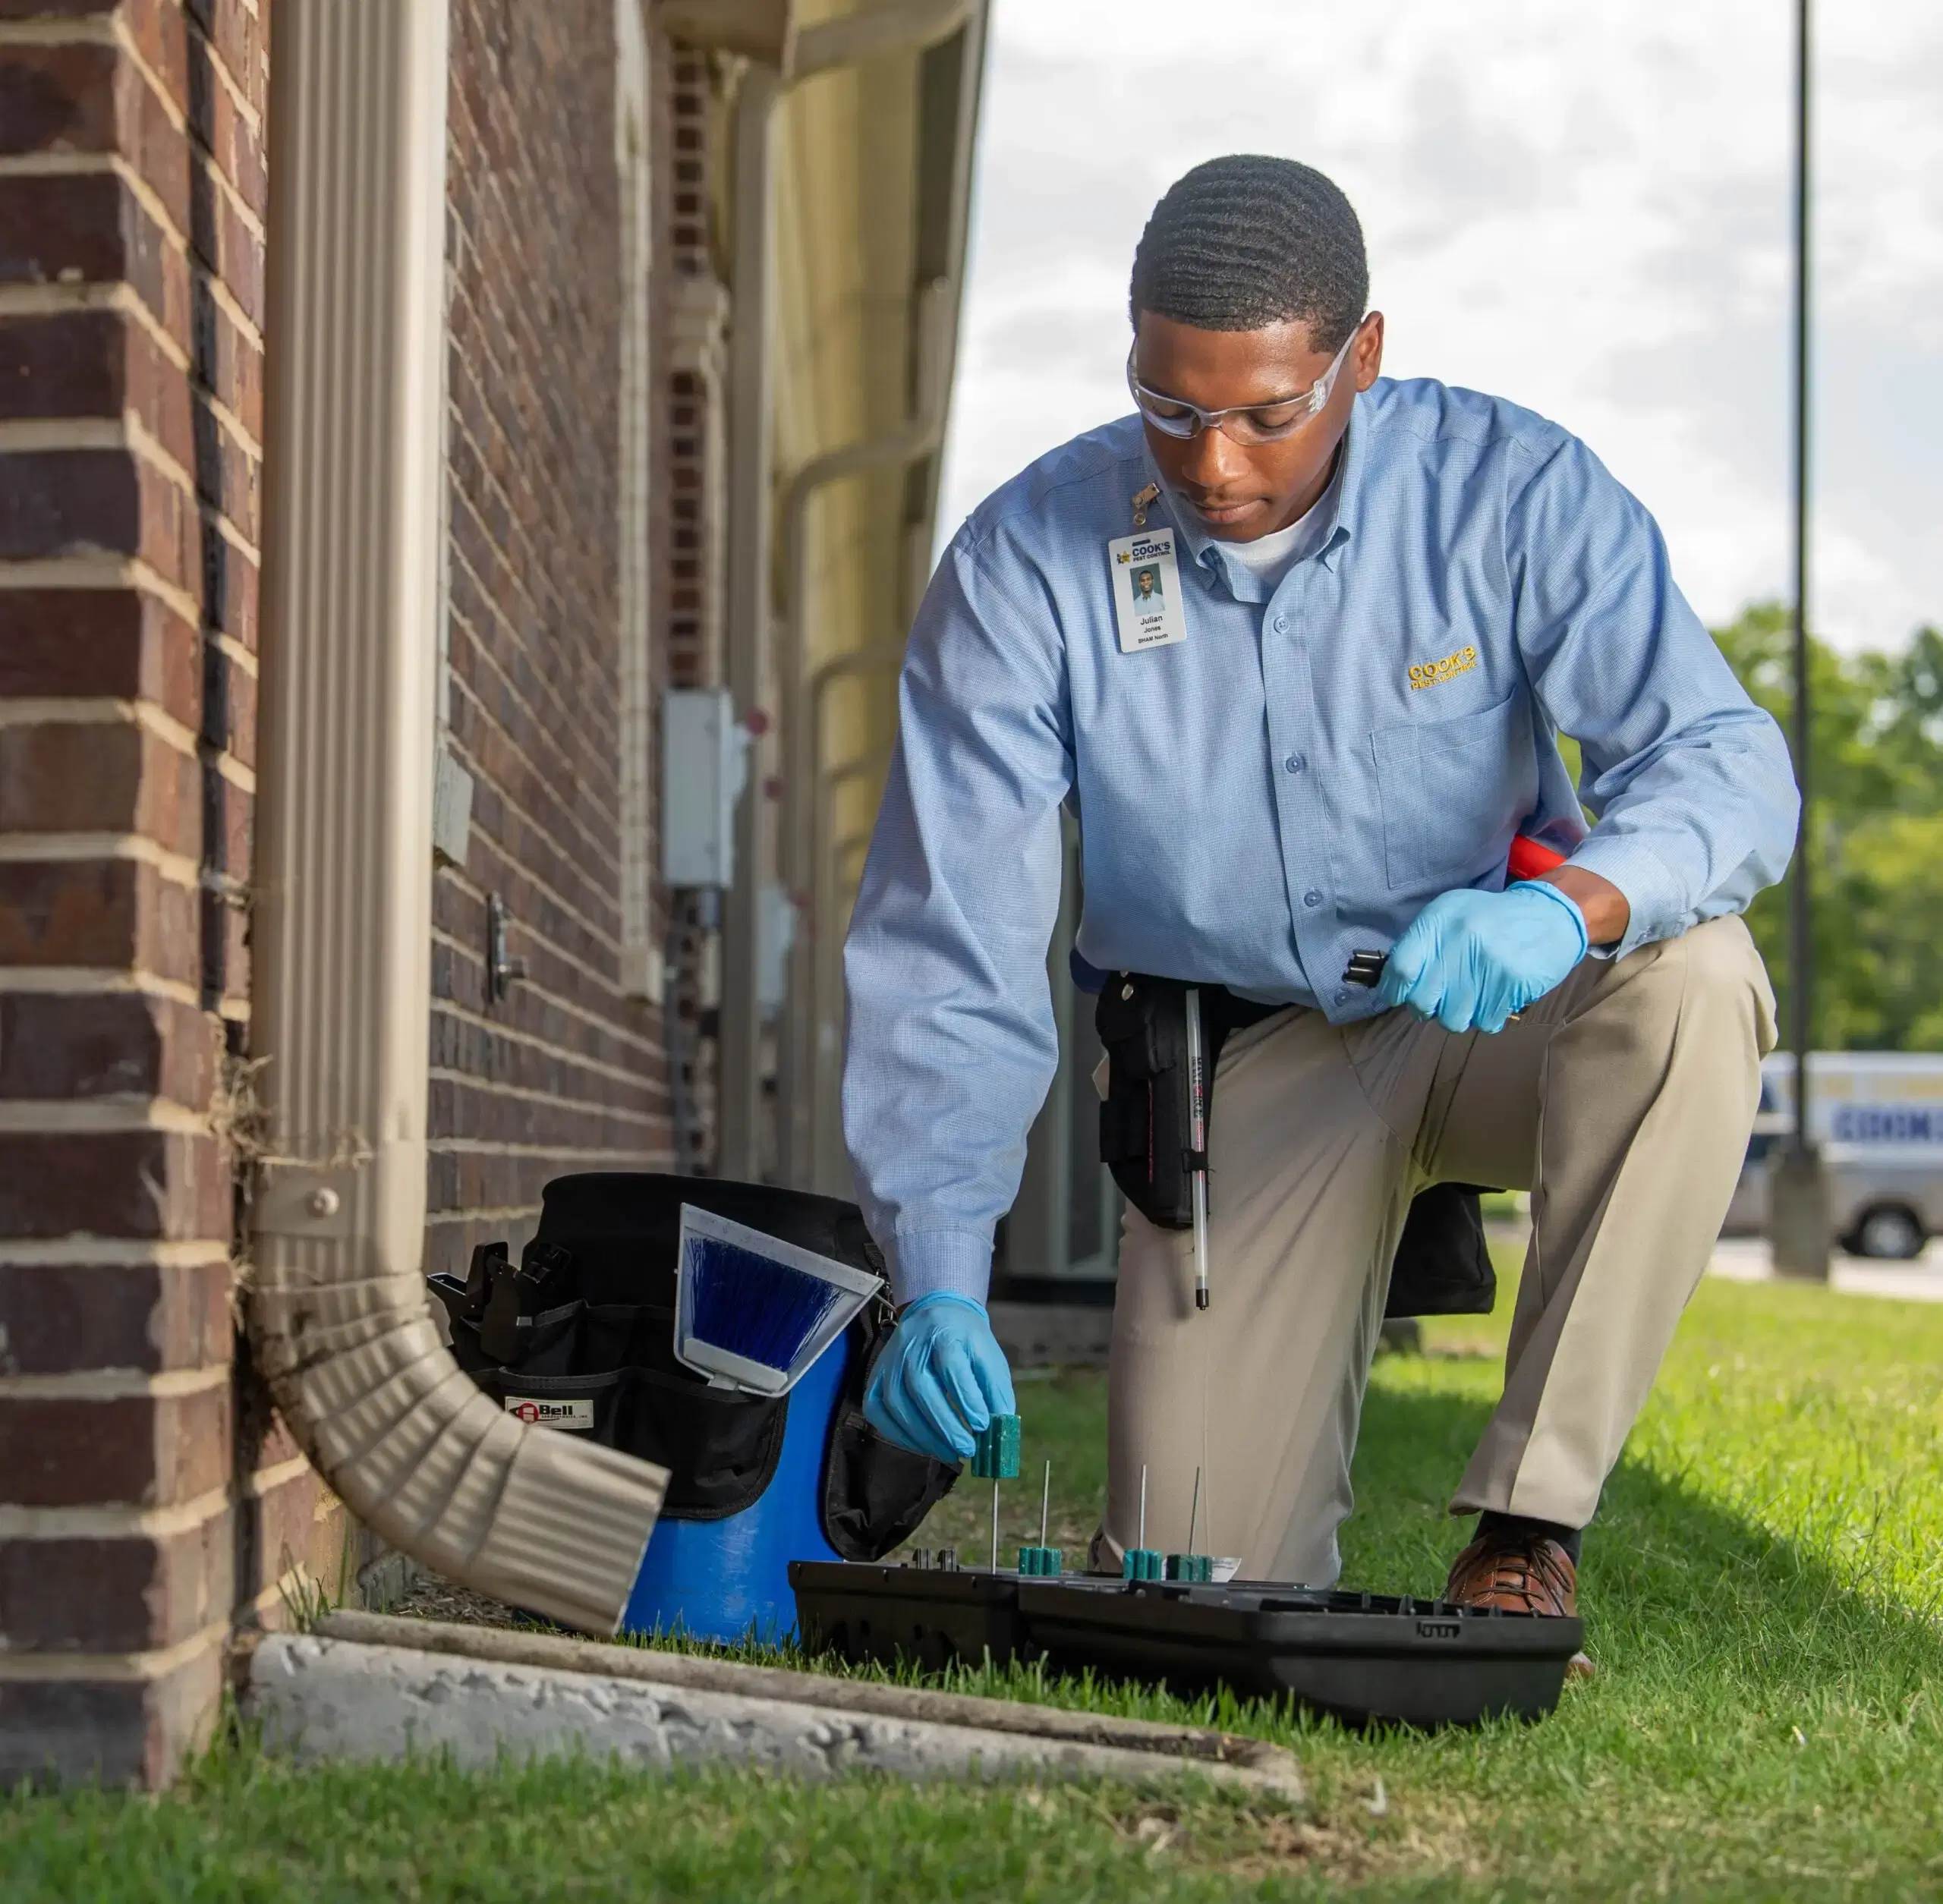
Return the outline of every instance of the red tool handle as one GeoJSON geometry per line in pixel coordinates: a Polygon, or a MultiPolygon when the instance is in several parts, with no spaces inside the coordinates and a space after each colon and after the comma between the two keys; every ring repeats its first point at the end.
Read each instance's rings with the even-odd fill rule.
{"type": "Polygon", "coordinates": [[[1528,836],[1516,835],[1508,852],[1507,864],[1507,883],[1532,880],[1566,863],[1568,856],[1528,836]]]}

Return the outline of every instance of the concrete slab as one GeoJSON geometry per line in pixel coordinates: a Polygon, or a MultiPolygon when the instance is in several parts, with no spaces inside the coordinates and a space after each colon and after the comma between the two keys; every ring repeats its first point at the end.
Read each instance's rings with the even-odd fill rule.
{"type": "MultiPolygon", "coordinates": [[[[773,1697],[735,1674],[767,1671],[713,1660],[683,1662],[708,1669],[709,1685],[677,1685],[644,1676],[639,1662],[681,1658],[498,1632],[480,1634],[486,1651],[520,1651],[551,1644],[602,1651],[635,1663],[626,1676],[311,1635],[268,1636],[251,1659],[246,1703],[269,1749],[306,1762],[330,1759],[388,1761],[442,1751],[465,1766],[580,1754],[656,1771],[702,1762],[747,1763],[816,1780],[866,1768],[913,1779],[1105,1777],[1141,1782],[1195,1774],[1293,1801],[1302,1798],[1300,1773],[1291,1755],[1251,1741],[1252,1764],[1158,1748],[1074,1736],[1091,1717],[1005,1703],[1009,1729],[902,1711],[878,1698],[872,1711],[843,1703],[845,1689],[948,1700],[951,1696],[792,1673],[779,1678],[811,1681],[821,1701],[773,1697]],[[1052,1722],[1034,1729],[1034,1713],[1052,1722]]],[[[1128,1738],[1132,1722],[1105,1722],[1128,1738]]],[[[1157,1734],[1182,1734],[1195,1729],[1153,1728],[1157,1734]]]]}

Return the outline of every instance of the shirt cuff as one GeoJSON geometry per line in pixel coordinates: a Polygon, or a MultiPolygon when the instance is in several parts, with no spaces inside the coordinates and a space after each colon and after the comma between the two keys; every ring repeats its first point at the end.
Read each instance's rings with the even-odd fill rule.
{"type": "Polygon", "coordinates": [[[1576,847],[1567,863],[1601,876],[1617,888],[1628,901],[1629,916],[1626,932],[1616,946],[1591,947],[1592,956],[1617,959],[1648,942],[1664,937],[1689,908],[1689,902],[1660,856],[1636,837],[1601,835],[1595,829],[1576,847]]]}
{"type": "Polygon", "coordinates": [[[928,1295],[943,1292],[968,1298],[982,1304],[987,1300],[992,1252],[990,1238],[976,1231],[940,1229],[901,1233],[894,1238],[890,1256],[894,1300],[900,1306],[928,1295]]]}

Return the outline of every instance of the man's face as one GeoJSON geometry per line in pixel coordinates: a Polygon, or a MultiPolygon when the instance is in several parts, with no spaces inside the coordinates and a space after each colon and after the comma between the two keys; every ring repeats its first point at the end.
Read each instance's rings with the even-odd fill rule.
{"type": "Polygon", "coordinates": [[[1153,578],[1150,574],[1142,571],[1138,577],[1138,591],[1143,598],[1150,597],[1153,592],[1153,578]]]}
{"type": "MultiPolygon", "coordinates": [[[[1357,392],[1368,389],[1380,373],[1383,338],[1382,316],[1372,313],[1353,341],[1327,405],[1286,438],[1264,444],[1240,445],[1217,427],[1180,439],[1145,426],[1148,445],[1168,486],[1186,502],[1208,533],[1220,540],[1249,541],[1284,527],[1307,510],[1326,488],[1357,392]]],[[[1305,323],[1296,320],[1246,332],[1206,330],[1142,312],[1136,333],[1135,374],[1148,390],[1212,411],[1269,404],[1307,392],[1328,370],[1335,352],[1317,348],[1305,323]]]]}

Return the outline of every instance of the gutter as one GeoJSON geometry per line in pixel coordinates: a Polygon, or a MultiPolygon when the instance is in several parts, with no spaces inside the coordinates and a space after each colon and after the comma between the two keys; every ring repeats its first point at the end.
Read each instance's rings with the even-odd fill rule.
{"type": "Polygon", "coordinates": [[[270,1151],[256,1158],[248,1315],[256,1363],[298,1444],[354,1514],[395,1547],[477,1590],[597,1633],[616,1630],[663,1498],[663,1470],[506,1415],[458,1367],[430,1313],[424,1267],[436,680],[448,29],[444,0],[279,0],[272,83],[264,612],[253,1044],[270,1151]]]}

